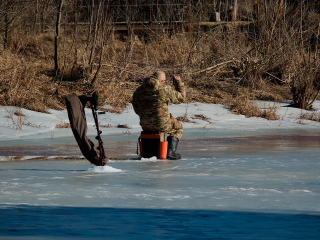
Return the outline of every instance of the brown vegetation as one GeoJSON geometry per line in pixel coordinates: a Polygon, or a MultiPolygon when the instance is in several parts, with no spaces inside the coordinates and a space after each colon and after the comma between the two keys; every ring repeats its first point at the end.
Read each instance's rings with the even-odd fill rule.
{"type": "Polygon", "coordinates": [[[198,119],[209,122],[210,124],[211,122],[210,120],[211,118],[204,116],[206,115],[200,114],[196,114],[191,118],[196,119],[198,119]]]}
{"type": "Polygon", "coordinates": [[[21,109],[19,109],[15,111],[14,114],[15,115],[20,117],[24,116],[22,117],[25,117],[25,113],[24,115],[21,109]]]}
{"type": "Polygon", "coordinates": [[[67,123],[62,121],[58,123],[57,123],[55,127],[56,128],[70,128],[70,126],[71,128],[70,123],[67,123]]]}
{"type": "Polygon", "coordinates": [[[238,100],[234,100],[229,104],[229,108],[232,113],[244,115],[247,117],[260,117],[265,118],[268,120],[279,120],[280,118],[278,114],[277,116],[276,110],[277,112],[277,108],[275,105],[269,109],[267,109],[261,110],[260,107],[247,99],[246,100],[242,100],[236,99],[238,100]]]}
{"type": "Polygon", "coordinates": [[[115,127],[119,128],[123,128],[130,129],[132,128],[126,124],[119,124],[115,127]]]}
{"type": "Polygon", "coordinates": [[[304,120],[302,119],[308,120],[320,122],[320,115],[315,112],[311,112],[313,113],[301,113],[300,117],[298,118],[302,120],[304,120]]]}
{"type": "MultiPolygon", "coordinates": [[[[71,93],[90,95],[96,91],[99,95],[99,105],[111,105],[118,112],[129,104],[134,90],[141,84],[143,78],[151,74],[156,70],[162,69],[169,75],[180,74],[187,86],[187,102],[203,102],[230,105],[230,109],[233,113],[277,119],[276,110],[262,111],[245,99],[276,100],[292,99],[294,106],[306,109],[310,109],[320,90],[319,79],[319,40],[320,24],[319,5],[315,6],[316,1],[306,1],[302,4],[291,1],[259,1],[259,7],[254,0],[239,5],[238,20],[247,20],[247,23],[215,26],[204,31],[196,23],[209,20],[209,13],[215,8],[215,4],[204,0],[199,4],[191,7],[193,19],[188,15],[184,17],[185,22],[168,33],[159,26],[159,30],[150,29],[143,33],[131,31],[124,35],[112,32],[116,18],[105,1],[98,1],[92,11],[83,1],[48,1],[10,1],[15,6],[1,5],[0,18],[3,23],[0,29],[1,38],[0,55],[0,105],[17,106],[37,111],[45,112],[49,109],[65,109],[64,97],[71,93]],[[61,25],[57,36],[57,10],[62,2],[61,25]],[[79,25],[85,18],[90,23],[86,25],[79,25]],[[80,6],[88,11],[80,11],[80,6]],[[83,12],[90,15],[82,17],[83,12]]],[[[135,16],[133,12],[126,16],[128,26],[135,16]]],[[[190,14],[187,10],[182,15],[190,14]]],[[[182,0],[177,3],[188,3],[182,0]]]]}
{"type": "Polygon", "coordinates": [[[196,123],[196,122],[191,120],[188,118],[188,114],[186,113],[182,116],[180,116],[176,118],[178,121],[187,122],[192,123],[196,123]]]}

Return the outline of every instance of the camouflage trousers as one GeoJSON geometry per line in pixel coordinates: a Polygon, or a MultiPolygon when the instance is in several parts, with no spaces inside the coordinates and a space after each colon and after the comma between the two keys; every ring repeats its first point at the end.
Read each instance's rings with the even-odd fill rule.
{"type": "Polygon", "coordinates": [[[149,125],[141,126],[143,130],[148,131],[160,131],[165,132],[171,136],[176,138],[180,141],[183,131],[183,127],[182,123],[181,123],[170,114],[170,118],[168,122],[163,126],[159,128],[159,127],[149,125]]]}

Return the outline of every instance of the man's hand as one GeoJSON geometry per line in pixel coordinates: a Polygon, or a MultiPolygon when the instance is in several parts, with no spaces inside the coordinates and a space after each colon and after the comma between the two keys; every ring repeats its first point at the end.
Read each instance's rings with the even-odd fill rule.
{"type": "Polygon", "coordinates": [[[173,80],[180,81],[181,79],[182,78],[178,75],[173,75],[173,80]]]}
{"type": "Polygon", "coordinates": [[[172,77],[173,81],[173,85],[176,85],[177,81],[180,81],[181,79],[182,78],[178,75],[173,75],[172,77]]]}

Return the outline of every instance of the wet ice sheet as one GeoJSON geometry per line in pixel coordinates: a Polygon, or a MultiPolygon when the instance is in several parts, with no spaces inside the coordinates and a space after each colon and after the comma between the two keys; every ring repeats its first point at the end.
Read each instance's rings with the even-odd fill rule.
{"type": "Polygon", "coordinates": [[[106,167],[94,167],[85,160],[2,162],[0,173],[0,239],[71,239],[78,238],[93,239],[133,239],[211,239],[215,238],[236,239],[320,239],[320,202],[319,151],[315,149],[298,153],[246,155],[225,154],[219,157],[187,157],[179,161],[163,161],[152,159],[117,161],[110,161],[106,167]]]}
{"type": "Polygon", "coordinates": [[[239,210],[266,212],[278,211],[282,212],[291,211],[320,212],[320,185],[318,151],[310,153],[299,153],[287,155],[261,156],[249,156],[206,158],[190,158],[179,161],[142,160],[112,161],[105,167],[94,167],[86,161],[40,161],[6,162],[1,163],[0,187],[1,191],[0,202],[4,204],[54,205],[61,206],[67,206],[145,208],[188,209],[239,210]]]}
{"type": "MultiPolygon", "coordinates": [[[[301,134],[263,135],[236,137],[237,136],[221,137],[210,137],[209,134],[206,138],[201,137],[205,132],[198,129],[191,131],[187,129],[184,134],[184,136],[179,143],[178,150],[183,156],[188,158],[196,155],[199,157],[223,156],[227,153],[236,155],[243,154],[262,154],[281,153],[285,154],[289,152],[304,151],[309,151],[309,149],[320,149],[320,133],[308,134],[301,134]]],[[[28,143],[34,145],[27,145],[27,143],[20,145],[11,145],[7,141],[5,146],[0,146],[0,161],[19,160],[24,160],[42,157],[46,159],[50,159],[58,157],[75,156],[79,159],[82,155],[80,150],[73,137],[67,144],[47,144],[43,141],[33,142],[28,143]]],[[[138,134],[127,139],[120,136],[106,136],[104,142],[104,147],[107,157],[124,159],[137,158],[137,144],[138,134]]]]}

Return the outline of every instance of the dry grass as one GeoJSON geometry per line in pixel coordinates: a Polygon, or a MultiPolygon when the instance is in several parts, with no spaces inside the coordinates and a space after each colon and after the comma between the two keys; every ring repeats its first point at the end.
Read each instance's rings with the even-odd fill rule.
{"type": "MultiPolygon", "coordinates": [[[[208,33],[203,36],[196,46],[201,49],[200,53],[191,49],[197,38],[184,34],[178,34],[171,37],[163,35],[161,40],[143,44],[140,40],[135,38],[129,59],[124,60],[126,48],[126,43],[116,39],[109,43],[105,52],[102,69],[94,86],[90,84],[93,76],[90,72],[90,68],[86,63],[75,65],[68,59],[63,75],[56,76],[52,73],[53,65],[53,60],[52,42],[47,40],[53,36],[46,34],[31,38],[18,39],[21,46],[0,53],[0,69],[3,73],[0,95],[0,105],[20,106],[32,110],[44,112],[48,109],[65,109],[64,97],[73,92],[79,95],[85,94],[90,96],[95,90],[99,95],[100,100],[99,105],[111,105],[114,109],[108,109],[107,112],[120,113],[124,107],[128,106],[134,91],[141,83],[142,79],[158,69],[164,69],[167,74],[177,73],[181,75],[187,86],[187,101],[194,102],[223,103],[224,99],[240,92],[246,91],[246,86],[240,87],[236,85],[234,81],[226,80],[232,70],[231,65],[224,65],[214,71],[198,74],[196,72],[208,66],[214,65],[224,60],[220,58],[209,58],[208,55],[216,54],[222,57],[221,49],[215,47],[215,52],[210,52],[215,44],[222,44],[216,39],[209,46],[206,42],[218,33],[208,33]]],[[[268,97],[254,90],[251,94],[260,99],[268,98],[273,100],[281,98],[281,94],[276,97],[270,93],[268,97]]],[[[84,60],[88,54],[80,47],[78,55],[82,54],[84,60]]],[[[93,74],[97,66],[93,65],[93,74]]],[[[63,65],[62,58],[59,64],[63,65]]]]}
{"type": "Polygon", "coordinates": [[[176,118],[178,121],[186,122],[193,123],[197,123],[195,121],[191,120],[188,118],[188,114],[186,113],[182,116],[180,116],[176,118]]]}
{"type": "Polygon", "coordinates": [[[277,112],[277,108],[275,105],[269,109],[267,109],[261,110],[259,106],[255,104],[248,100],[233,100],[229,105],[229,109],[232,113],[244,115],[247,117],[260,117],[265,118],[268,120],[279,120],[280,118],[278,114],[277,116],[276,110],[277,112]]]}
{"type": "Polygon", "coordinates": [[[195,114],[197,115],[193,115],[195,116],[191,118],[196,119],[198,119],[209,122],[209,123],[213,123],[209,120],[212,118],[208,117],[204,116],[206,115],[200,114],[195,114]]]}
{"type": "Polygon", "coordinates": [[[126,124],[119,124],[115,126],[113,126],[109,123],[105,125],[103,124],[99,124],[99,127],[106,128],[110,128],[114,127],[118,128],[131,129],[133,128],[126,124]]]}
{"type": "MultiPolygon", "coordinates": [[[[87,48],[87,28],[80,28],[75,50],[72,29],[62,30],[59,45],[59,62],[60,70],[56,75],[54,71],[54,34],[44,32],[36,34],[19,30],[10,32],[10,41],[6,50],[0,43],[0,105],[9,106],[17,106],[36,111],[45,112],[49,109],[65,109],[65,97],[71,93],[90,95],[94,92],[99,93],[99,106],[110,105],[114,108],[105,111],[119,113],[129,105],[134,91],[141,83],[143,78],[151,74],[156,70],[162,69],[169,75],[180,74],[187,87],[187,102],[217,103],[227,105],[233,113],[272,119],[277,119],[276,109],[262,110],[243,99],[270,100],[275,101],[293,99],[292,94],[299,96],[298,102],[305,97],[303,80],[308,79],[308,92],[307,107],[311,109],[312,99],[316,99],[319,87],[314,80],[317,73],[316,69],[320,64],[319,58],[309,56],[319,56],[319,14],[310,8],[305,8],[303,12],[294,10],[298,8],[289,5],[279,13],[280,3],[264,1],[265,6],[261,11],[268,10],[269,15],[261,12],[259,22],[240,26],[232,25],[220,26],[207,32],[194,28],[194,32],[177,31],[169,35],[163,31],[148,32],[148,42],[136,36],[132,36],[109,38],[101,57],[101,68],[95,84],[91,84],[99,65],[101,49],[101,33],[99,32],[92,63],[89,62],[92,41],[87,48]],[[305,23],[301,32],[300,26],[297,22],[305,23]],[[312,63],[313,72],[307,71],[312,63]],[[305,71],[301,71],[300,66],[304,66],[305,71]]],[[[239,18],[252,18],[253,10],[250,2],[241,4],[239,18]]],[[[185,116],[181,116],[182,121],[192,121],[185,116]]]]}
{"type": "Polygon", "coordinates": [[[301,113],[301,116],[300,114],[299,119],[304,120],[302,119],[307,120],[308,120],[320,122],[320,114],[316,113],[317,112],[313,112],[311,113],[301,113]]]}
{"type": "Polygon", "coordinates": [[[59,157],[55,157],[50,159],[61,160],[65,160],[74,159],[79,160],[77,159],[82,159],[85,157],[81,156],[63,156],[59,157]]]}
{"type": "Polygon", "coordinates": [[[58,123],[55,125],[55,128],[70,128],[70,123],[67,123],[62,121],[58,123]]]}
{"type": "Polygon", "coordinates": [[[101,110],[106,112],[120,114],[123,112],[123,108],[118,107],[116,108],[108,109],[110,108],[106,109],[108,108],[101,108],[101,110]]]}
{"type": "Polygon", "coordinates": [[[240,100],[235,100],[229,105],[229,109],[232,113],[237,114],[245,115],[247,117],[259,117],[261,114],[261,110],[259,106],[254,104],[247,100],[239,101],[240,100]]]}
{"type": "Polygon", "coordinates": [[[275,105],[274,106],[267,110],[265,109],[263,110],[261,116],[259,117],[266,118],[268,120],[279,120],[280,118],[280,116],[276,113],[278,109],[275,105]]]}
{"type": "Polygon", "coordinates": [[[119,124],[115,127],[117,128],[121,128],[130,129],[132,128],[126,124],[119,124]]]}
{"type": "Polygon", "coordinates": [[[14,115],[21,117],[25,117],[27,115],[23,114],[23,113],[21,109],[17,110],[14,112],[14,115]]]}
{"type": "Polygon", "coordinates": [[[40,128],[41,127],[41,123],[39,126],[39,124],[35,124],[30,122],[26,120],[23,122],[23,126],[24,125],[32,127],[40,128]]]}
{"type": "Polygon", "coordinates": [[[112,128],[112,125],[110,123],[105,125],[104,124],[100,124],[99,122],[99,127],[106,128],[112,128]]]}

